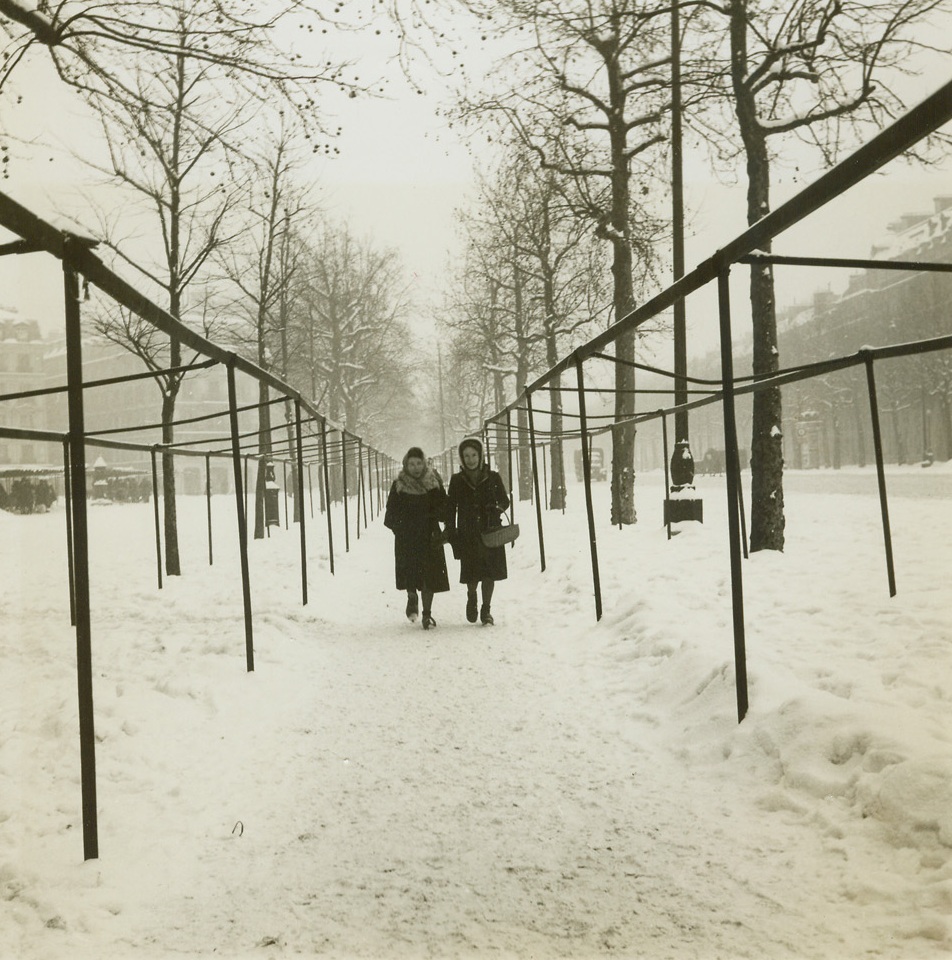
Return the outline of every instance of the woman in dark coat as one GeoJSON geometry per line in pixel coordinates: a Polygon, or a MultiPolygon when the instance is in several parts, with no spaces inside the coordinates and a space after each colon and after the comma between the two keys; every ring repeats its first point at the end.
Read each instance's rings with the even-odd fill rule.
{"type": "Polygon", "coordinates": [[[425,630],[435,627],[436,623],[432,616],[432,601],[435,593],[449,591],[449,585],[443,547],[443,536],[439,523],[446,515],[446,495],[440,475],[427,464],[421,448],[411,447],[403,460],[403,469],[391,486],[386,506],[384,523],[394,534],[396,588],[407,592],[406,616],[414,623],[419,612],[418,590],[422,596],[422,624],[425,630]]]}
{"type": "Polygon", "coordinates": [[[477,621],[477,585],[481,583],[482,601],[478,614],[482,624],[492,624],[491,604],[495,582],[507,578],[505,547],[487,547],[482,542],[481,533],[501,526],[500,516],[509,506],[510,500],[501,476],[484,464],[482,443],[476,438],[466,438],[459,444],[460,470],[451,477],[448,493],[449,509],[447,524],[448,538],[453,547],[454,556],[460,561],[460,582],[467,585],[466,619],[472,624],[477,621]]]}

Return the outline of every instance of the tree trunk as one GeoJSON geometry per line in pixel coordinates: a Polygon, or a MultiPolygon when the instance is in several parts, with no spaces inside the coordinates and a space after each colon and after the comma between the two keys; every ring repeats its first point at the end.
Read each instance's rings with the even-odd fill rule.
{"type": "Polygon", "coordinates": [[[863,394],[858,390],[854,389],[852,403],[856,436],[856,464],[861,467],[865,466],[867,461],[865,425],[868,408],[865,404],[860,403],[859,397],[863,394]]]}
{"type": "MultiPolygon", "coordinates": [[[[164,518],[165,566],[166,574],[170,576],[181,576],[180,554],[177,532],[176,483],[174,455],[165,449],[162,454],[162,477],[164,518]]],[[[176,399],[179,386],[178,376],[173,374],[163,390],[162,407],[162,438],[164,444],[171,444],[174,440],[174,428],[173,424],[176,399]]],[[[179,346],[174,340],[171,365],[176,366],[181,363],[179,346]]]]}
{"type": "Polygon", "coordinates": [[[945,448],[945,460],[952,459],[952,405],[947,394],[941,394],[939,397],[943,413],[941,420],[944,430],[946,447],[945,448]]]}
{"type": "Polygon", "coordinates": [[[288,450],[288,455],[290,463],[289,480],[290,487],[288,491],[292,498],[292,522],[300,523],[301,519],[301,510],[304,506],[299,502],[298,489],[298,475],[297,444],[296,440],[298,427],[295,426],[296,406],[288,400],[285,404],[285,414],[288,450]]]}
{"type": "MultiPolygon", "coordinates": [[[[633,524],[637,519],[634,501],[634,447],[636,430],[633,423],[613,426],[612,431],[613,448],[611,492],[611,520],[613,524],[633,524]]],[[[615,260],[612,273],[616,273],[615,286],[615,318],[620,319],[633,309],[633,296],[631,288],[631,249],[625,244],[615,244],[615,260]],[[619,274],[627,278],[627,293],[624,283],[619,284],[619,274]],[[618,248],[623,248],[621,257],[618,248]]],[[[619,362],[615,367],[615,384],[614,415],[616,421],[633,417],[635,410],[634,389],[635,383],[634,368],[619,362]]],[[[634,361],[635,333],[626,333],[618,338],[615,344],[615,355],[618,360],[634,361]]]]}
{"type": "MultiPolygon", "coordinates": [[[[635,307],[632,273],[633,260],[630,239],[630,161],[627,141],[625,84],[618,57],[614,53],[606,58],[611,114],[609,121],[609,135],[611,143],[611,203],[610,236],[613,254],[612,268],[614,318],[617,323],[635,307]]],[[[635,424],[629,423],[612,427],[611,522],[618,525],[635,523],[637,518],[634,501],[634,462],[635,424]]],[[[614,415],[616,421],[630,419],[635,413],[634,369],[630,364],[634,359],[635,333],[622,334],[615,342],[615,357],[628,363],[615,363],[615,382],[614,415]]]]}
{"type": "Polygon", "coordinates": [[[256,479],[254,539],[262,539],[265,535],[265,512],[266,464],[270,462],[272,450],[270,429],[271,425],[270,408],[267,404],[269,399],[269,389],[268,384],[258,381],[259,415],[258,467],[256,479]]]}
{"type": "Polygon", "coordinates": [[[841,451],[840,424],[839,415],[836,407],[834,406],[831,413],[832,421],[832,467],[838,471],[841,467],[841,451]]]}
{"type": "MultiPolygon", "coordinates": [[[[524,313],[523,282],[522,273],[516,260],[518,256],[517,247],[514,243],[513,255],[514,259],[513,282],[516,348],[516,380],[514,393],[518,397],[528,380],[529,363],[527,338],[525,334],[526,320],[524,313]]],[[[517,467],[518,497],[520,501],[532,500],[533,490],[531,472],[527,410],[520,405],[517,411],[518,436],[517,440],[518,452],[517,467]]],[[[496,407],[498,411],[505,404],[496,407]]]]}
{"type": "Polygon", "coordinates": [[[893,402],[892,416],[892,420],[895,450],[897,464],[903,465],[907,462],[906,453],[902,430],[900,428],[900,408],[899,401],[893,402]]]}
{"type": "MultiPolygon", "coordinates": [[[[564,510],[566,503],[566,490],[564,470],[564,453],[561,435],[563,425],[561,391],[557,388],[561,386],[561,375],[555,379],[554,387],[550,392],[550,413],[551,435],[550,452],[551,468],[549,506],[551,510],[564,510]]],[[[558,361],[556,340],[552,336],[547,342],[547,360],[553,353],[556,357],[555,361],[549,361],[550,370],[558,361]]]]}
{"type": "MultiPolygon", "coordinates": [[[[784,545],[783,459],[782,440],[782,401],[779,387],[754,393],[751,447],[751,514],[750,547],[752,551],[767,549],[782,550],[784,545]]],[[[754,96],[745,84],[747,67],[746,0],[733,0],[731,7],[731,66],[736,111],[745,150],[748,182],[747,224],[753,225],[770,211],[770,168],[765,136],[759,125],[754,96]]],[[[753,372],[756,378],[769,376],[780,369],[772,266],[764,265],[750,267],[750,294],[753,334],[753,372]]],[[[764,244],[763,249],[769,253],[771,244],[764,244]]]]}

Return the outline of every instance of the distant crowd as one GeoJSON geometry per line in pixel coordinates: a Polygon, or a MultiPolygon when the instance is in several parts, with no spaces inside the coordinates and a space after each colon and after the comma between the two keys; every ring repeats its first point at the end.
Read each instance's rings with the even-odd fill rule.
{"type": "Polygon", "coordinates": [[[20,477],[9,480],[0,480],[0,508],[9,512],[23,514],[47,512],[56,499],[56,493],[49,480],[20,477]]]}

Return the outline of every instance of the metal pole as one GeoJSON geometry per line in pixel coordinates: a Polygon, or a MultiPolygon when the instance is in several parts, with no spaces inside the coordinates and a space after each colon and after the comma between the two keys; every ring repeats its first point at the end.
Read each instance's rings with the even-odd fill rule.
{"type": "Polygon", "coordinates": [[[347,434],[345,430],[341,430],[342,487],[343,497],[344,521],[345,543],[345,553],[350,551],[349,523],[348,487],[347,480],[347,434]]]}
{"type": "Polygon", "coordinates": [[[576,367],[578,390],[583,469],[593,580],[596,614],[596,619],[600,621],[602,614],[602,603],[593,508],[591,484],[591,462],[587,424],[584,385],[583,365],[581,358],[576,358],[576,367]]]}
{"type": "Polygon", "coordinates": [[[737,480],[739,473],[734,386],[730,305],[729,265],[722,265],[718,272],[718,286],[724,425],[729,532],[736,689],[738,722],[743,721],[748,708],[742,563],[741,559],[737,480]]]}
{"type": "MultiPolygon", "coordinates": [[[[85,434],[80,303],[80,290],[78,276],[63,257],[67,366],[70,467],[70,496],[72,500],[73,532],[75,572],[77,676],[84,853],[85,860],[98,858],[98,825],[91,637],[90,592],[86,482],[85,434]]],[[[73,243],[67,237],[65,244],[67,253],[73,243]]]]}
{"type": "Polygon", "coordinates": [[[442,369],[442,357],[441,346],[438,341],[438,376],[440,416],[441,444],[442,449],[446,449],[446,421],[443,382],[442,369]]]}
{"type": "MultiPolygon", "coordinates": [[[[358,437],[358,456],[357,460],[358,466],[358,481],[359,501],[362,507],[363,519],[365,530],[367,527],[367,493],[365,487],[365,483],[363,465],[363,442],[358,437]]],[[[359,537],[360,524],[358,515],[358,519],[357,528],[359,537]]]]}
{"type": "Polygon", "coordinates": [[[889,516],[882,441],[873,363],[872,357],[868,356],[865,361],[868,387],[873,437],[882,520],[889,590],[890,598],[897,593],[889,516]]]}
{"type": "Polygon", "coordinates": [[[65,438],[63,442],[64,470],[64,495],[67,543],[68,579],[70,614],[70,624],[75,627],[76,621],[75,583],[73,529],[71,503],[71,473],[69,453],[69,439],[65,438]]]}
{"type": "Polygon", "coordinates": [[[541,502],[538,492],[538,472],[536,458],[535,437],[534,416],[531,393],[527,391],[526,396],[530,437],[530,443],[532,454],[532,470],[535,493],[537,522],[538,538],[540,558],[540,571],[544,573],[546,566],[541,502]]]}
{"type": "MultiPolygon", "coordinates": [[[[250,586],[250,577],[248,557],[247,510],[242,481],[241,461],[234,360],[230,361],[227,366],[230,423],[231,428],[236,502],[239,542],[240,567],[241,573],[245,631],[247,672],[252,672],[254,668],[253,627],[250,586]]],[[[245,476],[247,476],[247,458],[245,458],[245,476]]]]}
{"type": "Polygon", "coordinates": [[[515,516],[515,504],[516,498],[514,493],[513,480],[512,432],[511,410],[507,410],[507,448],[508,478],[510,494],[510,522],[514,522],[515,516]]]}
{"type": "Polygon", "coordinates": [[[669,461],[668,433],[667,426],[667,416],[662,414],[663,461],[664,463],[665,485],[665,503],[664,516],[668,541],[672,538],[669,502],[670,496],[669,461]]]}
{"type": "Polygon", "coordinates": [[[373,469],[372,464],[374,452],[368,445],[367,452],[367,476],[368,498],[370,506],[370,519],[374,520],[374,499],[375,497],[373,483],[373,469]]]}
{"type": "Polygon", "coordinates": [[[207,516],[207,532],[208,548],[209,566],[213,565],[213,540],[211,494],[211,480],[210,455],[206,454],[206,494],[207,516]]]}
{"type": "Polygon", "coordinates": [[[382,491],[382,485],[380,461],[380,456],[379,451],[374,450],[374,466],[376,478],[377,504],[377,513],[379,514],[383,508],[382,491]]]}
{"type": "Polygon", "coordinates": [[[375,451],[374,457],[376,490],[377,500],[377,515],[383,512],[387,490],[384,485],[383,474],[384,468],[381,455],[379,451],[375,451]]]}
{"type": "Polygon", "coordinates": [[[355,490],[355,527],[357,539],[360,540],[360,529],[361,509],[363,502],[363,481],[361,469],[362,457],[362,440],[358,437],[355,439],[357,443],[357,448],[355,461],[356,465],[355,490]]]}
{"type": "Polygon", "coordinates": [[[248,466],[249,456],[244,456],[244,487],[243,508],[247,522],[248,511],[247,494],[248,488],[248,474],[249,470],[248,466]]]}
{"type": "Polygon", "coordinates": [[[327,449],[327,425],[326,418],[322,418],[321,425],[322,469],[324,495],[326,506],[327,529],[328,533],[329,566],[332,576],[334,573],[334,548],[332,519],[329,498],[330,494],[327,449]]]}
{"type": "Polygon", "coordinates": [[[321,443],[322,447],[322,463],[318,475],[319,500],[321,513],[325,513],[329,509],[328,496],[329,498],[328,476],[328,472],[326,468],[326,439],[322,433],[321,443]]]}
{"type": "Polygon", "coordinates": [[[283,497],[285,517],[285,530],[289,529],[288,502],[287,462],[288,461],[282,461],[283,473],[283,497]]]}
{"type": "Polygon", "coordinates": [[[157,571],[158,589],[163,589],[162,572],[162,561],[161,528],[159,508],[159,493],[156,448],[150,450],[153,491],[153,505],[155,536],[157,571]]]}
{"type": "MultiPolygon", "coordinates": [[[[546,449],[544,442],[541,446],[542,454],[543,480],[543,495],[545,502],[545,507],[547,511],[549,508],[549,492],[547,472],[546,449]]],[[[549,455],[551,458],[551,443],[549,455]]]]}
{"type": "Polygon", "coordinates": [[[734,446],[737,451],[737,471],[736,482],[737,486],[741,539],[744,559],[749,559],[745,504],[743,489],[741,465],[739,459],[739,446],[736,433],[736,421],[735,426],[734,446]]]}
{"type": "MultiPolygon", "coordinates": [[[[684,274],[684,226],[681,71],[681,45],[679,0],[674,0],[671,7],[670,23],[671,67],[671,101],[672,225],[673,242],[672,255],[673,279],[677,282],[684,274]]],[[[673,303],[674,401],[676,406],[687,402],[686,309],[685,298],[680,297],[673,303]]],[[[688,411],[680,410],[675,413],[675,442],[688,440],[688,411]]]]}
{"type": "Polygon", "coordinates": [[[297,512],[300,526],[301,565],[302,585],[302,605],[308,605],[307,569],[306,538],[305,512],[303,506],[304,493],[303,448],[300,399],[295,399],[297,470],[297,486],[296,495],[298,506],[297,512]]]}

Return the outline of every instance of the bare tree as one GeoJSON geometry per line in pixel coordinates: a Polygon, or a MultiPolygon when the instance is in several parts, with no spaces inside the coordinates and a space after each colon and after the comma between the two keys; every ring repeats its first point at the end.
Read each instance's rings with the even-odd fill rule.
{"type": "MultiPolygon", "coordinates": [[[[538,311],[532,338],[542,342],[546,368],[555,366],[561,354],[573,345],[583,333],[589,334],[604,312],[609,298],[603,263],[584,220],[577,217],[565,200],[565,191],[553,172],[525,168],[521,183],[523,187],[514,197],[521,211],[516,221],[521,225],[514,239],[524,262],[524,270],[534,285],[532,299],[538,311]]],[[[564,459],[561,435],[563,430],[561,378],[557,378],[549,391],[549,421],[551,436],[551,486],[549,499],[550,509],[564,509],[566,493],[564,459]]]]}
{"type": "MultiPolygon", "coordinates": [[[[481,227],[470,231],[470,242],[479,248],[479,270],[484,274],[489,300],[483,308],[495,318],[504,318],[507,336],[501,338],[498,326],[475,325],[491,336],[492,343],[505,349],[514,378],[513,395],[518,395],[542,366],[554,367],[560,355],[596,323],[609,300],[605,266],[588,224],[566,203],[563,186],[552,171],[542,170],[516,140],[501,162],[492,181],[483,185],[476,209],[469,219],[481,227]]],[[[548,392],[552,458],[550,508],[563,509],[565,496],[564,467],[562,451],[562,397],[559,381],[548,392]]],[[[524,406],[516,410],[519,445],[519,490],[521,500],[531,497],[527,415],[524,406]]]]}
{"type": "Polygon", "coordinates": [[[289,362],[292,381],[303,386],[327,412],[330,419],[361,435],[387,435],[389,423],[400,422],[408,404],[412,403],[411,340],[406,321],[409,310],[407,288],[396,253],[378,250],[368,241],[356,240],[347,227],[321,224],[308,239],[309,252],[300,276],[292,316],[292,342],[296,344],[289,362]]]}
{"type": "MultiPolygon", "coordinates": [[[[501,115],[536,154],[543,168],[556,173],[572,186],[566,194],[576,212],[592,224],[597,236],[612,246],[613,314],[618,321],[634,309],[639,282],[650,277],[655,259],[651,242],[658,227],[643,213],[638,224],[632,188],[635,159],[665,138],[661,126],[667,81],[662,69],[667,61],[662,17],[632,0],[603,0],[582,4],[564,0],[506,0],[498,5],[506,12],[498,31],[509,36],[524,30],[533,40],[507,59],[508,89],[464,106],[464,116],[501,115]],[[524,62],[518,81],[511,83],[513,62],[524,62]]],[[[629,331],[616,340],[615,415],[620,424],[613,429],[612,522],[622,524],[635,522],[634,485],[634,425],[629,421],[634,411],[634,334],[629,331]]]]}
{"type": "MultiPolygon", "coordinates": [[[[247,213],[250,222],[240,241],[222,250],[219,258],[229,282],[238,293],[231,310],[246,319],[248,336],[239,336],[260,368],[274,372],[286,380],[289,373],[289,346],[290,302],[293,295],[295,276],[300,266],[301,246],[298,235],[312,211],[294,177],[298,165],[294,132],[282,120],[264,156],[255,163],[247,213]]],[[[272,419],[268,384],[259,381],[259,430],[254,537],[259,539],[265,536],[265,495],[266,475],[273,452],[272,419]]],[[[291,421],[287,402],[285,411],[286,425],[291,421]]]]}
{"type": "MultiPolygon", "coordinates": [[[[200,287],[214,253],[231,239],[231,218],[243,190],[242,175],[232,160],[228,145],[244,123],[239,105],[214,95],[215,87],[204,66],[178,54],[159,69],[145,63],[128,81],[136,98],[98,101],[107,160],[97,167],[123,189],[129,203],[116,207],[103,224],[104,239],[120,258],[125,259],[161,292],[170,315],[186,320],[186,292],[200,287]],[[158,251],[149,242],[137,248],[133,239],[120,236],[120,229],[141,233],[144,224],[148,237],[159,239],[158,251]],[[161,108],[145,108],[142,104],[162,104],[161,108]]],[[[142,358],[151,369],[180,367],[183,361],[181,343],[173,337],[165,344],[140,324],[114,318],[104,323],[103,333],[142,358]]],[[[177,534],[174,461],[171,452],[163,451],[164,526],[166,542],[166,568],[169,576],[181,573],[177,534]]],[[[156,376],[162,400],[163,444],[173,443],[175,406],[184,373],[172,372],[156,376]]],[[[176,26],[181,47],[192,42],[192,21],[183,13],[176,26]]]]}
{"type": "Polygon", "coordinates": [[[143,92],[128,83],[143,57],[184,58],[191,71],[214,68],[244,95],[278,97],[297,109],[311,124],[321,115],[315,111],[317,89],[336,88],[353,96],[369,88],[351,75],[350,65],[335,58],[308,62],[300,51],[302,37],[313,50],[320,36],[349,26],[341,17],[329,16],[325,6],[300,0],[278,0],[268,3],[234,0],[92,0],[28,3],[23,0],[0,0],[0,37],[6,37],[0,70],[0,92],[19,64],[35,53],[47,54],[61,81],[90,95],[134,99],[143,92]],[[193,27],[185,38],[173,24],[187,11],[193,27]]]}
{"type": "MultiPolygon", "coordinates": [[[[902,102],[893,85],[918,47],[928,46],[914,38],[932,13],[942,8],[942,0],[887,0],[874,4],[852,0],[836,0],[753,3],[748,0],[732,0],[728,3],[704,2],[705,9],[715,17],[709,24],[724,40],[717,60],[710,62],[710,80],[730,107],[746,166],[748,223],[755,223],[770,211],[771,168],[777,152],[770,147],[771,138],[791,134],[819,149],[824,160],[832,163],[840,151],[855,141],[855,132],[864,125],[881,126],[901,109],[902,102]]],[[[779,388],[755,393],[751,449],[752,487],[750,544],[752,550],[784,548],[782,410],[779,388]]],[[[770,266],[753,266],[749,274],[753,324],[753,373],[764,378],[780,368],[773,275],[770,266]]],[[[703,135],[717,140],[720,152],[731,152],[714,131],[722,129],[709,111],[694,118],[703,135]]]]}

